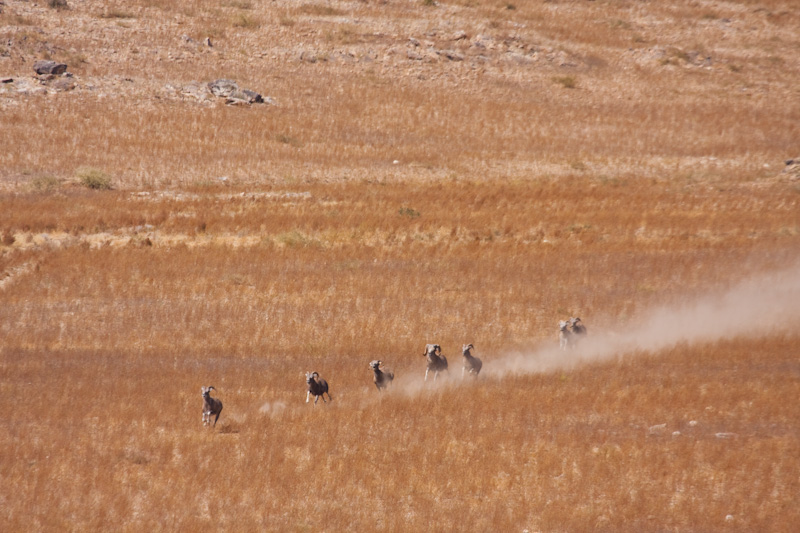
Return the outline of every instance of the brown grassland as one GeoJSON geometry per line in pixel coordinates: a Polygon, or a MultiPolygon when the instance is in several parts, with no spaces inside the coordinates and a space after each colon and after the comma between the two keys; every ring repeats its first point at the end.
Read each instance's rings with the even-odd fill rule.
{"type": "Polygon", "coordinates": [[[800,201],[800,173],[783,163],[800,153],[800,8],[793,0],[520,0],[186,1],[0,1],[0,413],[0,531],[189,531],[210,527],[233,531],[797,531],[800,524],[800,201]],[[588,358],[592,340],[636,330],[652,308],[679,309],[789,267],[785,293],[799,298],[754,317],[764,328],[733,328],[722,313],[699,316],[712,335],[701,339],[664,327],[670,340],[651,350],[635,346],[588,358]],[[235,107],[193,89],[226,77],[271,98],[271,103],[235,107]],[[582,316],[590,337],[575,351],[556,353],[558,320],[582,316]],[[332,403],[306,404],[304,373],[316,370],[331,384],[332,403]],[[216,427],[202,426],[200,387],[212,385],[225,406],[216,427]],[[425,383],[424,344],[442,344],[451,371],[425,383]],[[481,378],[462,380],[460,347],[470,342],[485,365],[481,378]],[[379,358],[398,375],[392,388],[379,395],[367,364],[379,358]],[[32,63],[40,58],[67,62],[72,78],[34,77],[32,63]]]}

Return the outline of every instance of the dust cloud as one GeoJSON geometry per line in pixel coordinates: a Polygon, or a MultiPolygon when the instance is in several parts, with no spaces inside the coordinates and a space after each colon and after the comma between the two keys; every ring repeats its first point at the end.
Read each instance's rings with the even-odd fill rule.
{"type": "Polygon", "coordinates": [[[527,353],[514,353],[502,355],[493,361],[485,361],[485,371],[488,376],[501,377],[509,373],[540,373],[570,368],[582,363],[605,360],[636,351],[654,352],[682,343],[702,343],[738,337],[759,337],[800,328],[800,262],[790,268],[753,277],[722,291],[702,295],[696,299],[678,306],[654,308],[629,321],[627,330],[605,332],[593,331],[591,321],[583,317],[590,333],[574,350],[562,351],[558,350],[557,327],[554,323],[552,344],[527,353]]]}

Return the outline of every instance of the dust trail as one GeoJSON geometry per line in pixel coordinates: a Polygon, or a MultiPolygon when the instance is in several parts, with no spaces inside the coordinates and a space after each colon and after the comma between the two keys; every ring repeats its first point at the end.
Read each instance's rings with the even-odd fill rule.
{"type": "Polygon", "coordinates": [[[499,378],[508,373],[537,373],[569,368],[583,362],[600,361],[637,350],[653,352],[681,343],[711,342],[734,337],[757,337],[800,327],[800,264],[795,264],[791,268],[754,277],[739,283],[726,291],[706,294],[694,301],[675,307],[660,307],[642,313],[638,320],[631,321],[631,327],[624,331],[603,333],[592,330],[588,321],[589,335],[575,351],[563,352],[558,350],[555,324],[552,346],[542,347],[530,353],[507,354],[486,365],[486,374],[499,378]]]}
{"type": "MultiPolygon", "coordinates": [[[[530,351],[498,354],[478,353],[484,363],[481,379],[501,379],[510,373],[519,374],[546,373],[575,367],[583,363],[608,360],[621,355],[637,351],[655,352],[680,343],[710,342],[737,337],[758,337],[794,330],[800,331],[800,261],[789,268],[752,277],[723,291],[710,292],[684,304],[670,307],[662,306],[645,311],[631,321],[626,330],[603,332],[593,329],[591,320],[585,320],[590,334],[574,351],[559,351],[557,321],[553,324],[551,341],[530,351]]],[[[474,380],[461,378],[461,351],[449,350],[448,355],[450,371],[442,373],[437,381],[424,382],[425,358],[419,355],[416,373],[398,376],[386,394],[400,394],[407,397],[440,393],[474,380]]],[[[363,400],[370,404],[379,402],[379,395],[371,394],[363,400]]]]}

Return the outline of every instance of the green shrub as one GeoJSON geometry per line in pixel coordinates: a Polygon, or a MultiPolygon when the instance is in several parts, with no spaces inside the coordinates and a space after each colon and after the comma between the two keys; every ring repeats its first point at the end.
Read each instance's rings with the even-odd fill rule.
{"type": "Polygon", "coordinates": [[[406,207],[402,207],[398,212],[401,216],[406,216],[410,218],[416,218],[420,216],[421,214],[420,212],[411,208],[406,207]]]}
{"type": "Polygon", "coordinates": [[[34,190],[39,191],[49,192],[59,187],[61,182],[56,178],[52,176],[40,176],[32,179],[31,185],[34,190]]]}
{"type": "Polygon", "coordinates": [[[112,179],[110,176],[99,170],[90,168],[84,168],[77,171],[76,175],[82,185],[90,189],[97,190],[110,190],[112,187],[112,179]]]}
{"type": "Polygon", "coordinates": [[[574,77],[570,76],[565,76],[561,77],[552,77],[552,81],[561,85],[565,88],[572,89],[577,87],[577,83],[574,77]]]}
{"type": "Polygon", "coordinates": [[[259,19],[255,17],[245,13],[239,13],[233,17],[232,23],[234,27],[245,29],[257,29],[262,25],[259,19]]]}

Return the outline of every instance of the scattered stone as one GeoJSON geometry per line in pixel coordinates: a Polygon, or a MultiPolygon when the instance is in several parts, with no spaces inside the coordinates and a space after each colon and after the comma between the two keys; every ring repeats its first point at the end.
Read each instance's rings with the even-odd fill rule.
{"type": "Polygon", "coordinates": [[[209,48],[213,47],[212,43],[209,37],[207,37],[204,42],[206,46],[210,47],[209,48]]]}
{"type": "Polygon", "coordinates": [[[785,167],[781,173],[789,176],[789,179],[793,181],[800,180],[800,157],[792,159],[785,160],[785,167]]]}
{"type": "Polygon", "coordinates": [[[729,439],[733,438],[737,436],[735,433],[727,432],[719,432],[715,434],[715,437],[721,439],[729,439]]]}
{"type": "Polygon", "coordinates": [[[441,50],[436,53],[445,57],[449,60],[454,61],[463,61],[464,56],[454,51],[450,50],[441,50]]]}
{"type": "Polygon", "coordinates": [[[208,83],[208,88],[213,95],[220,97],[230,97],[231,94],[238,90],[238,85],[235,81],[226,79],[219,79],[208,83]]]}
{"type": "Polygon", "coordinates": [[[458,31],[452,36],[451,40],[456,41],[468,39],[468,34],[464,31],[458,31]]]}
{"type": "Polygon", "coordinates": [[[239,91],[245,96],[249,103],[264,103],[263,96],[258,93],[254,91],[248,89],[244,89],[239,91]]]}
{"type": "Polygon", "coordinates": [[[650,426],[648,430],[648,434],[651,435],[659,435],[663,434],[666,430],[666,423],[662,424],[661,424],[650,426]]]}
{"type": "Polygon", "coordinates": [[[226,101],[226,105],[236,105],[258,103],[264,103],[263,97],[259,94],[253,91],[245,89],[241,90],[237,89],[229,95],[226,101]]]}
{"type": "Polygon", "coordinates": [[[208,88],[213,95],[226,98],[226,105],[247,105],[255,103],[265,103],[264,98],[257,92],[247,89],[240,89],[235,81],[226,79],[218,79],[208,84],[208,88]]]}
{"type": "Polygon", "coordinates": [[[696,66],[703,66],[708,67],[712,65],[712,60],[711,56],[704,56],[699,52],[693,50],[685,53],[686,62],[696,66]]]}
{"type": "Polygon", "coordinates": [[[56,91],[66,92],[75,89],[76,85],[76,82],[70,79],[59,79],[48,85],[56,91]]]}
{"type": "Polygon", "coordinates": [[[63,63],[59,63],[51,60],[41,60],[34,63],[33,67],[35,72],[40,75],[61,75],[65,73],[67,69],[67,65],[63,63]]]}
{"type": "Polygon", "coordinates": [[[4,84],[13,83],[15,79],[11,78],[2,78],[1,80],[0,78],[0,82],[4,84]]]}

